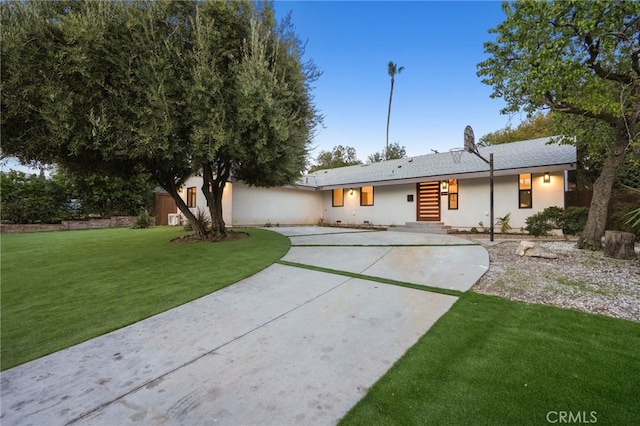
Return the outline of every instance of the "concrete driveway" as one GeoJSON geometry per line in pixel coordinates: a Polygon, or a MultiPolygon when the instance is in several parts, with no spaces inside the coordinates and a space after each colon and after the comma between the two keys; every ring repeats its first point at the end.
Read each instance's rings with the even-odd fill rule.
{"type": "Polygon", "coordinates": [[[249,278],[210,295],[122,329],[1,373],[1,425],[204,425],[217,424],[238,425],[259,424],[264,425],[335,424],[395,362],[451,307],[457,297],[309,269],[307,265],[420,285],[465,291],[471,287],[488,268],[488,254],[482,247],[452,236],[386,232],[370,232],[314,227],[270,228],[290,237],[293,247],[283,259],[287,264],[276,264],[249,278]]]}

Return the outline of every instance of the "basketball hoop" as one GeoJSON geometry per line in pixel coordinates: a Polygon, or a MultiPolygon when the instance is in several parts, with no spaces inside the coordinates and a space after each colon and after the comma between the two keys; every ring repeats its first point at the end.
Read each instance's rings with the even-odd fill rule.
{"type": "Polygon", "coordinates": [[[452,157],[455,164],[459,164],[461,162],[462,154],[465,150],[465,148],[453,148],[448,151],[450,152],[452,157]]]}
{"type": "Polygon", "coordinates": [[[471,153],[477,153],[477,146],[476,148],[474,133],[472,127],[468,125],[468,126],[465,127],[464,134],[464,149],[471,153]]]}

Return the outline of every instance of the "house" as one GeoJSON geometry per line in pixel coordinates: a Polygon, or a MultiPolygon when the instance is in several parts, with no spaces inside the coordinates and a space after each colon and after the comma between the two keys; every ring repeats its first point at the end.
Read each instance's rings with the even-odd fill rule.
{"type": "MultiPolygon", "coordinates": [[[[464,151],[457,162],[450,153],[438,153],[369,164],[317,171],[302,177],[296,185],[270,189],[250,187],[241,182],[232,180],[227,185],[223,199],[223,215],[227,225],[306,224],[329,223],[382,225],[387,226],[402,225],[408,222],[440,222],[458,229],[477,227],[480,222],[489,227],[489,165],[472,153],[464,151]]],[[[494,157],[494,212],[496,218],[511,213],[510,225],[516,230],[524,227],[526,218],[551,206],[564,207],[565,191],[569,189],[569,171],[576,169],[576,150],[574,146],[551,143],[550,137],[479,148],[479,153],[486,159],[492,152],[494,157]]],[[[187,181],[182,191],[185,202],[191,207],[206,210],[204,197],[199,191],[202,178],[194,177],[187,181]]]]}

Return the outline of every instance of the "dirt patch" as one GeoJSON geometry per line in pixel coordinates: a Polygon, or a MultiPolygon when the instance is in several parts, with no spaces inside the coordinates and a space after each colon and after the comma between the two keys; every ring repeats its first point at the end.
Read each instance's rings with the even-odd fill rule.
{"type": "Polygon", "coordinates": [[[233,241],[241,239],[247,238],[251,235],[246,232],[236,231],[232,231],[228,230],[225,238],[212,238],[203,239],[193,234],[188,235],[176,238],[170,241],[176,243],[217,243],[233,241]]]}

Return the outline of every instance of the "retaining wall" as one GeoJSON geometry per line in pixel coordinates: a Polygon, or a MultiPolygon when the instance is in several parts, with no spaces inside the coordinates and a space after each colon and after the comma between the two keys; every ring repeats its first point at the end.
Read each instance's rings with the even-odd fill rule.
{"type": "Polygon", "coordinates": [[[59,224],[2,224],[0,227],[0,232],[6,233],[34,232],[68,230],[93,229],[127,227],[131,227],[136,219],[136,216],[116,216],[106,219],[101,219],[79,220],[63,221],[59,224]]]}

